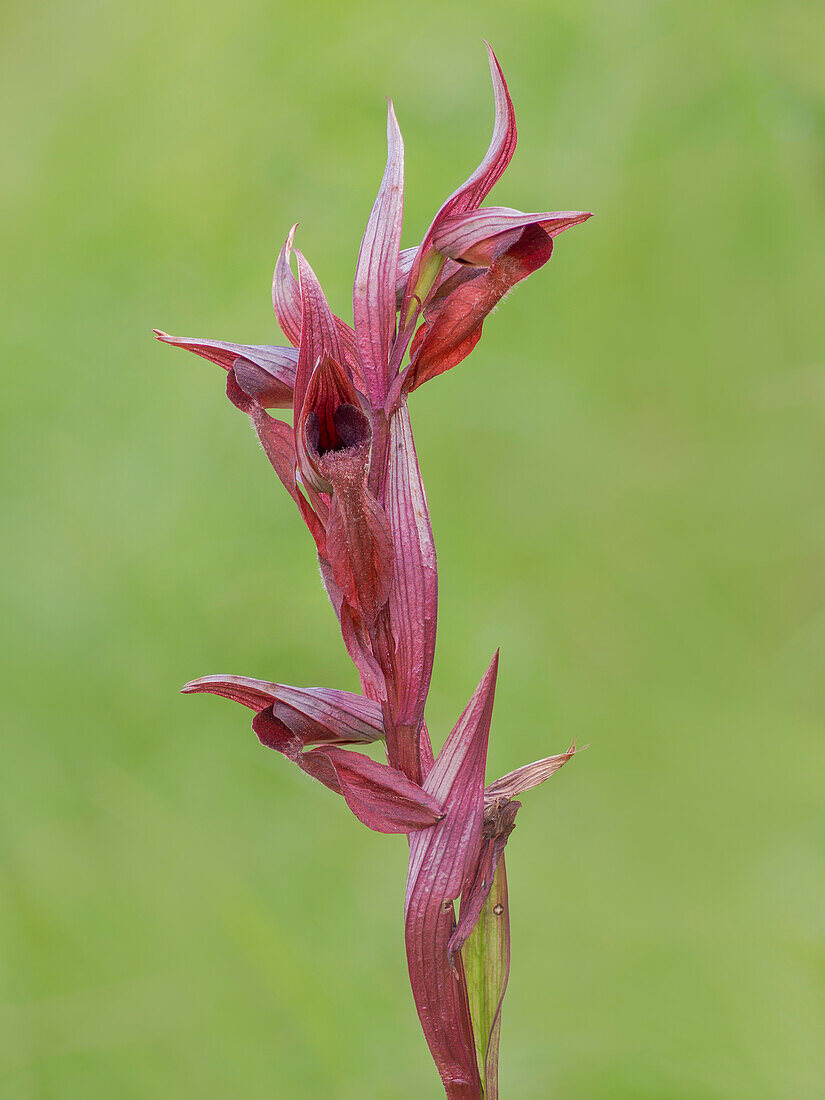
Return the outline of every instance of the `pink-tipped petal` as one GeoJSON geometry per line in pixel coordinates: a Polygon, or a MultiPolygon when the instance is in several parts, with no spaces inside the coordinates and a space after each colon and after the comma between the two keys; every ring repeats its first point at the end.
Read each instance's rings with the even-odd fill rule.
{"type": "Polygon", "coordinates": [[[498,662],[497,653],[437,758],[423,786],[444,809],[445,819],[428,831],[412,835],[407,886],[405,932],[410,978],[423,1031],[449,1096],[482,1097],[465,979],[460,955],[451,963],[447,949],[454,926],[453,901],[458,897],[478,851],[482,828],[484,774],[498,662]]]}
{"type": "Polygon", "coordinates": [[[302,314],[300,288],[290,266],[290,260],[297,223],[291,229],[279,253],[274,270],[272,286],[272,301],[277,323],[295,349],[300,345],[302,314]]]}
{"type": "Polygon", "coordinates": [[[390,351],[395,334],[396,293],[398,254],[402,223],[404,160],[404,145],[391,101],[388,108],[387,133],[388,154],[384,175],[362,240],[354,281],[353,308],[355,337],[367,396],[373,407],[380,408],[383,404],[389,387],[388,366],[390,351]]]}

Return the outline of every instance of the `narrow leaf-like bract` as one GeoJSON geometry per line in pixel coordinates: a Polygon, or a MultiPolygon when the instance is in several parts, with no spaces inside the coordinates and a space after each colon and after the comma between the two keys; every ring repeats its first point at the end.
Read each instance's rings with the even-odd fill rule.
{"type": "Polygon", "coordinates": [[[445,813],[444,820],[432,829],[411,838],[406,907],[405,933],[410,977],[419,1017],[429,1046],[449,1097],[480,1098],[482,1094],[461,957],[450,960],[447,949],[454,925],[453,901],[459,896],[479,846],[482,828],[484,773],[498,662],[497,653],[439,754],[423,786],[435,798],[445,813]]]}
{"type": "Polygon", "coordinates": [[[385,173],[363,237],[356,269],[353,298],[354,328],[366,393],[373,407],[382,408],[389,386],[388,363],[395,332],[397,265],[402,222],[404,157],[404,145],[391,101],[388,106],[387,135],[388,152],[385,173]]]}
{"type": "Polygon", "coordinates": [[[392,670],[394,685],[392,727],[387,731],[389,760],[418,782],[423,779],[419,741],[429,737],[421,725],[432,672],[437,626],[437,564],[427,501],[413,440],[408,409],[405,404],[393,414],[390,422],[388,464],[384,493],[384,505],[389,521],[394,553],[394,571],[387,604],[390,634],[393,639],[392,670]]]}

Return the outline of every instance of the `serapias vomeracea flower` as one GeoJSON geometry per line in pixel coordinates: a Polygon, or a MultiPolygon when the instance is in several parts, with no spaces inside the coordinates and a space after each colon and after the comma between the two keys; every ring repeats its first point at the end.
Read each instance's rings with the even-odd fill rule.
{"type": "Polygon", "coordinates": [[[413,440],[407,398],[419,386],[461,362],[476,347],[486,317],[512,288],[551,259],[555,236],[591,216],[577,211],[530,213],[482,204],[507,167],[517,143],[513,106],[499,63],[488,46],[495,102],[494,134],[478,169],[442,204],[419,246],[401,250],[404,145],[391,102],[387,122],[388,153],[385,171],[364,234],[355,270],[352,326],[333,314],[310,264],[295,247],[293,226],[277,258],[271,291],[275,316],[291,347],[172,337],[156,330],[157,338],[201,355],[226,370],[226,395],[249,419],[268,459],[299,511],[315,544],[323,582],[360,680],[361,694],[325,688],[300,688],[238,676],[208,676],[186,684],[185,693],[217,693],[254,711],[253,729],[261,740],[342,798],[356,817],[374,831],[407,834],[410,848],[405,909],[405,937],[411,983],[422,1028],[448,1097],[471,1100],[497,1097],[498,1034],[509,965],[509,911],[503,853],[520,804],[515,796],[542,782],[569,760],[575,749],[521,768],[485,787],[485,767],[498,663],[497,653],[435,760],[424,715],[433,667],[437,611],[437,567],[429,512],[413,440]],[[386,764],[354,748],[381,742],[386,750],[386,764]],[[267,410],[292,410],[291,424],[267,410]]]}

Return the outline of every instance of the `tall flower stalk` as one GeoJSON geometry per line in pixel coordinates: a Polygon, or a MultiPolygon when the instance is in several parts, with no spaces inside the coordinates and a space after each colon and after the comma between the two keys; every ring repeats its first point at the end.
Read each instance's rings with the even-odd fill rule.
{"type": "Polygon", "coordinates": [[[222,695],[253,710],[252,728],[264,745],[277,751],[341,797],[358,819],[374,831],[407,834],[410,850],[403,926],[411,985],[422,1028],[447,1096],[459,1100],[498,1097],[498,1054],[501,1008],[510,966],[509,905],[503,853],[520,805],[517,796],[547,779],[570,759],[576,749],[529,764],[485,786],[485,769],[498,665],[497,652],[436,758],[424,716],[433,666],[437,612],[437,566],[430,519],[411,429],[407,398],[417,387],[458,364],[477,344],[486,317],[513,287],[550,260],[555,236],[591,216],[577,211],[531,213],[482,204],[513,156],[517,135],[512,103],[498,60],[488,46],[495,103],[495,131],[479,168],[442,204],[418,247],[401,250],[404,146],[391,102],[388,110],[386,168],[363,237],[354,280],[353,327],[333,314],[308,260],[294,247],[294,226],[276,261],[272,291],[275,316],[291,346],[252,346],[212,340],[176,338],[156,330],[158,339],[195,352],[225,369],[227,397],[249,420],[270,463],[295,504],[315,544],[321,576],[360,681],[361,694],[326,688],[300,688],[228,674],[190,681],[182,691],[222,695]],[[386,764],[353,747],[382,741],[386,764]],[[292,409],[292,424],[270,414],[270,409],[292,409]]]}

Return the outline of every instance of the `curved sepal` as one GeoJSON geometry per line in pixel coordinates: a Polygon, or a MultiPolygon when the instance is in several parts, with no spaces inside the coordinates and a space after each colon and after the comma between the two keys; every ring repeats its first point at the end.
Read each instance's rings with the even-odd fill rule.
{"type": "Polygon", "coordinates": [[[235,364],[239,364],[244,377],[243,388],[254,397],[263,408],[292,408],[293,390],[298,355],[294,348],[264,345],[245,345],[227,342],[189,338],[176,338],[160,330],[153,330],[157,339],[172,346],[181,347],[217,364],[227,371],[231,370],[235,364]]]}
{"type": "Polygon", "coordinates": [[[272,282],[272,302],[278,324],[294,348],[298,348],[300,343],[302,316],[301,297],[298,282],[291,269],[290,262],[294,238],[297,227],[297,222],[291,229],[277,257],[272,282]]]}
{"type": "Polygon", "coordinates": [[[434,246],[447,257],[462,263],[487,267],[518,240],[522,230],[530,226],[537,226],[552,238],[569,228],[583,223],[593,215],[589,212],[568,211],[537,213],[525,213],[506,207],[482,207],[476,210],[449,216],[443,219],[433,236],[434,246]]]}
{"type": "Polygon", "coordinates": [[[511,159],[516,146],[517,134],[514,109],[503,73],[492,48],[486,43],[494,94],[494,129],[487,152],[481,163],[465,182],[447,199],[437,213],[416,253],[407,278],[401,308],[401,317],[406,320],[414,297],[424,298],[421,284],[427,281],[423,277],[434,253],[433,237],[439,226],[446,217],[477,208],[501,177],[511,159]]]}
{"type": "Polygon", "coordinates": [[[328,742],[337,744],[372,742],[384,736],[381,708],[379,704],[360,695],[337,689],[312,687],[302,688],[233,675],[211,675],[191,681],[180,690],[186,694],[209,693],[235,701],[257,712],[268,707],[305,744],[328,742]]]}
{"type": "Polygon", "coordinates": [[[387,604],[389,629],[394,642],[392,673],[394,681],[392,723],[386,728],[389,761],[417,781],[423,778],[421,747],[425,744],[429,752],[428,736],[423,728],[424,708],[431,680],[437,628],[437,561],[426,495],[419,467],[411,428],[409,411],[405,403],[390,418],[387,474],[385,479],[383,501],[389,523],[394,557],[394,571],[387,604]]]}

